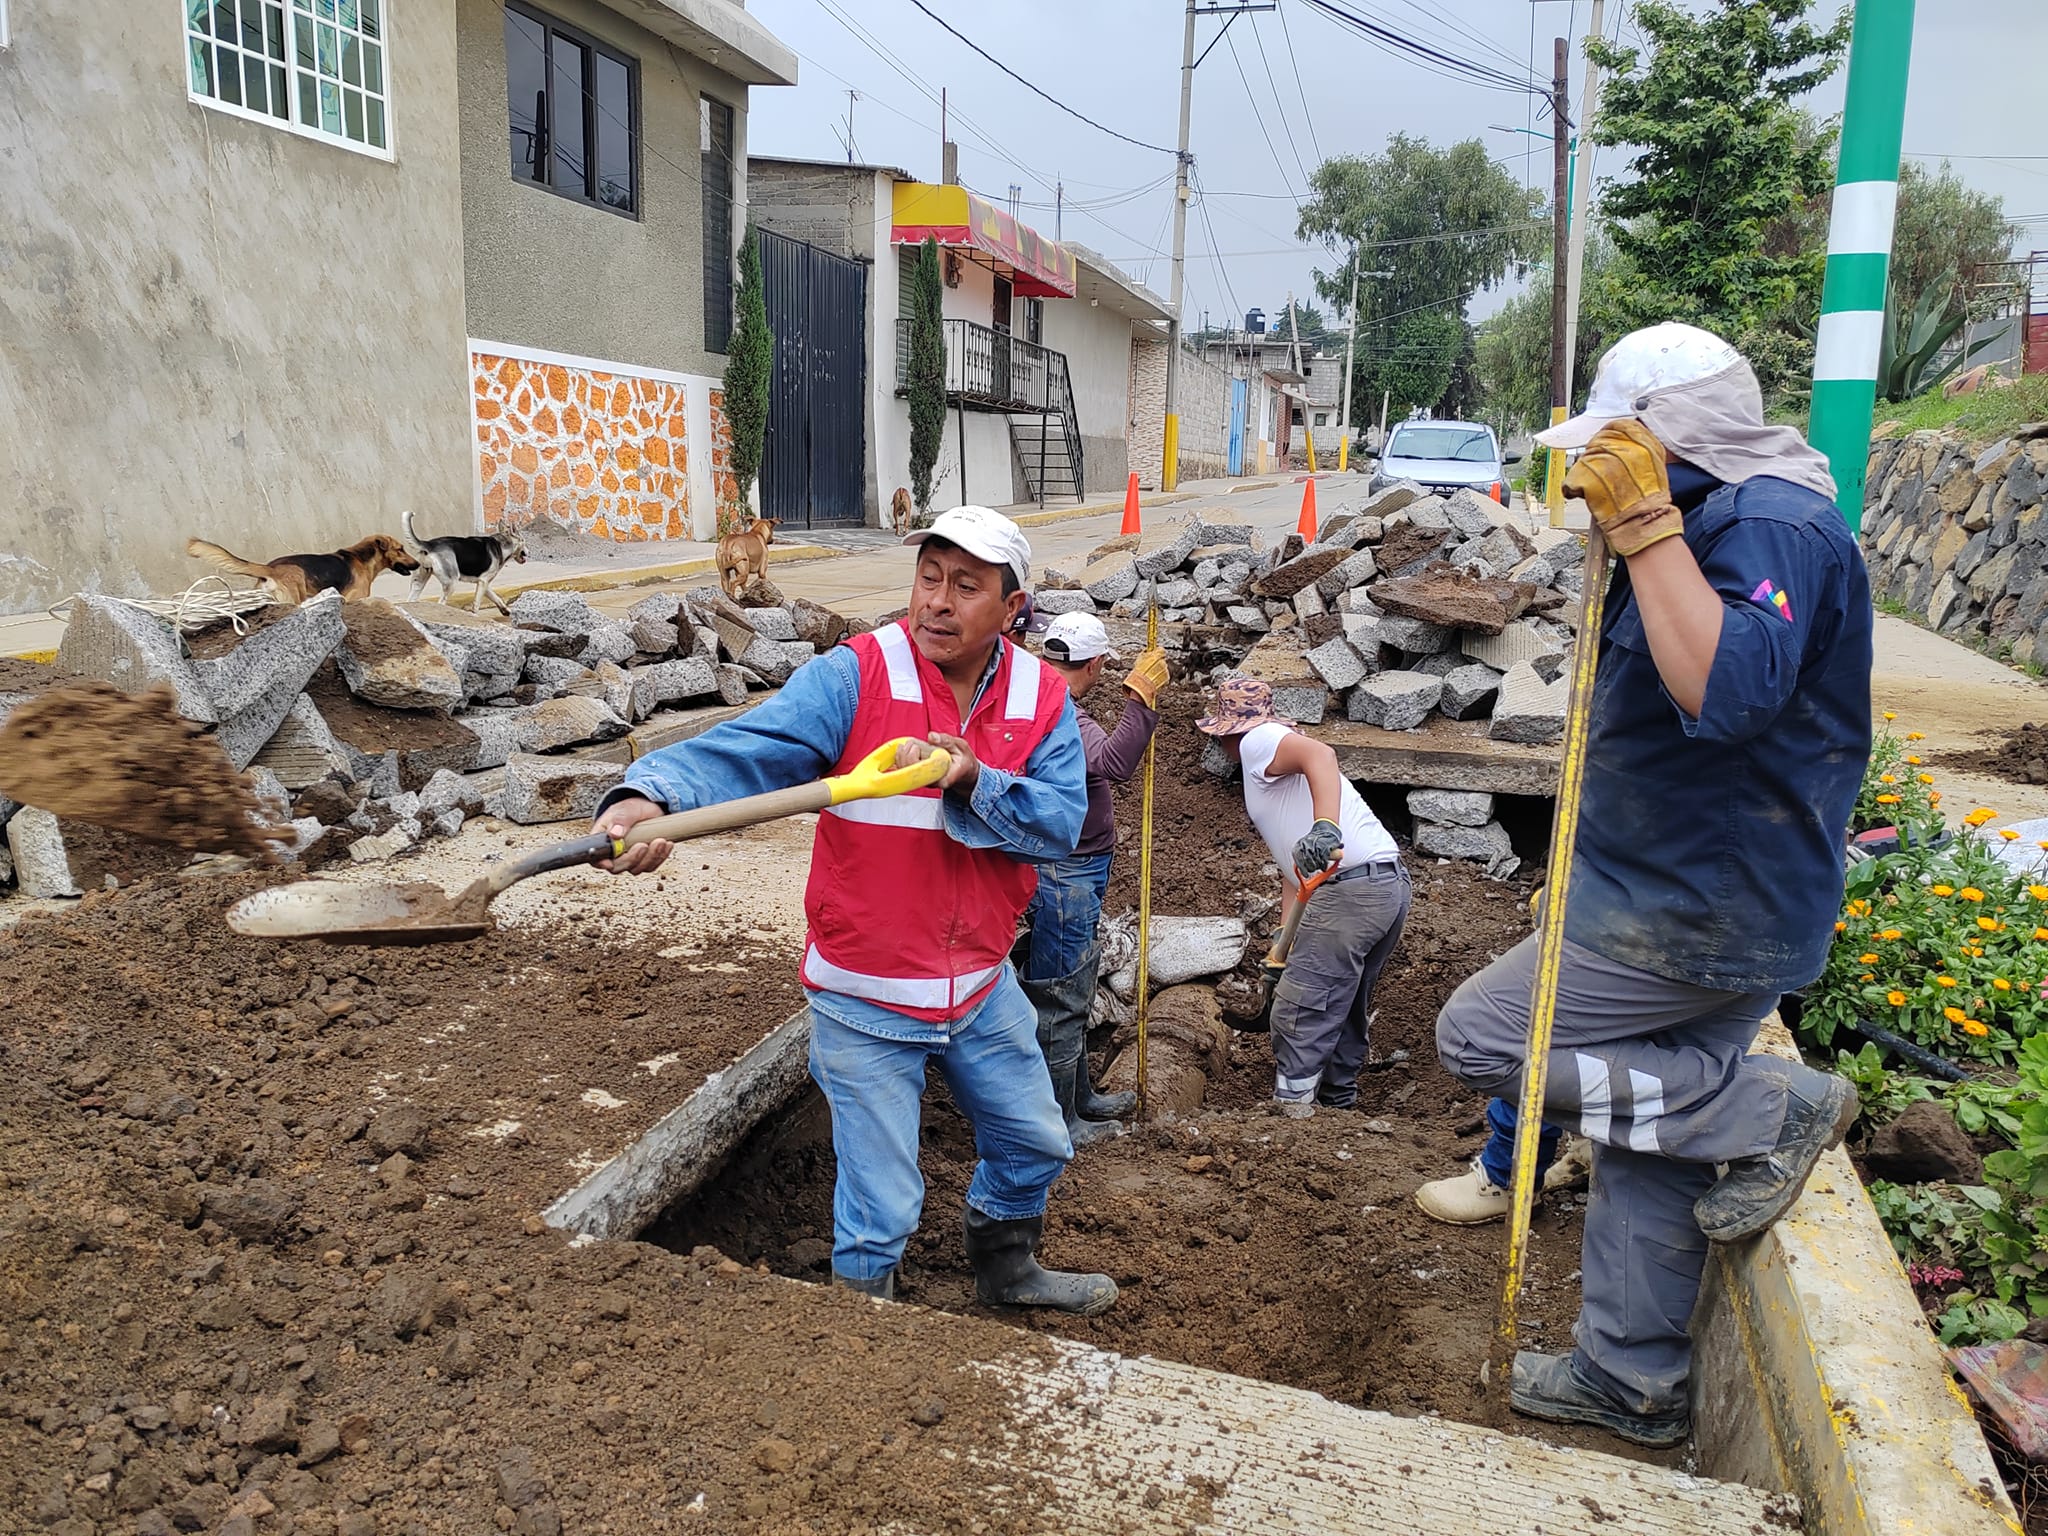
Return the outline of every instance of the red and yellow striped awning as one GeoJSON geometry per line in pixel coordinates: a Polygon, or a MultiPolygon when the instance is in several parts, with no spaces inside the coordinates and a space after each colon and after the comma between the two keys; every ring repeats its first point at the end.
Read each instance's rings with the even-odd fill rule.
{"type": "Polygon", "coordinates": [[[1010,271],[1017,296],[1072,298],[1078,285],[1075,257],[1057,242],[1047,240],[1006,212],[960,186],[897,182],[893,187],[892,244],[917,244],[931,237],[943,246],[977,251],[999,270],[1010,271]]]}

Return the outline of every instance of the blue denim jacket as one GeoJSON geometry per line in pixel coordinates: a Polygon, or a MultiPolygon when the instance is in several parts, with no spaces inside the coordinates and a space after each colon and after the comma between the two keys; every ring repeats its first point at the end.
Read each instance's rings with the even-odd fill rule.
{"type": "MultiPolygon", "coordinates": [[[[723,722],[698,737],[657,750],[631,764],[623,783],[606,796],[603,807],[629,795],[650,799],[672,813],[816,780],[830,772],[846,749],[859,699],[859,661],[852,649],[839,646],[798,669],[781,690],[733,721],[723,722]]],[[[1073,852],[1087,806],[1084,752],[1070,697],[1053,728],[1032,752],[1021,775],[983,765],[971,797],[942,796],[942,817],[946,834],[968,848],[1000,850],[1024,862],[1044,863],[1066,858],[1073,852]]],[[[810,1002],[849,1026],[886,1038],[930,1042],[949,1027],[906,1017],[863,999],[814,990],[810,1002]]],[[[1000,661],[998,645],[975,692],[978,704],[1000,661]]]]}
{"type": "Polygon", "coordinates": [[[1622,964],[1703,987],[1750,992],[1785,991],[1811,981],[1823,968],[1841,895],[1844,835],[1869,752],[1873,614],[1864,562],[1836,506],[1813,491],[1768,476],[1726,486],[1689,466],[1673,465],[1673,495],[1685,512],[1684,539],[1724,604],[1721,631],[1698,719],[1685,714],[1662,687],[1624,564],[1616,572],[1601,640],[1584,794],[1565,928],[1571,940],[1622,964]]]}

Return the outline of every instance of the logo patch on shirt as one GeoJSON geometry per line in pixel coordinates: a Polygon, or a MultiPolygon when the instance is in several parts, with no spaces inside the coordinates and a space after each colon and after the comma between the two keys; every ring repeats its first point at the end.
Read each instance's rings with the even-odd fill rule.
{"type": "Polygon", "coordinates": [[[1759,583],[1751,595],[1751,601],[1776,613],[1789,623],[1795,621],[1788,596],[1784,591],[1776,588],[1771,580],[1765,579],[1759,583]]]}

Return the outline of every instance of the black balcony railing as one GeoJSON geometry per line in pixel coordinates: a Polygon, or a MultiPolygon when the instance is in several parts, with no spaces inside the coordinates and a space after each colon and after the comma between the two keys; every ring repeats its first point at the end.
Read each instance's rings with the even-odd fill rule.
{"type": "MultiPolygon", "coordinates": [[[[946,358],[947,396],[999,409],[1063,412],[1067,409],[1067,373],[1065,355],[988,327],[956,318],[942,321],[946,358]]],[[[899,390],[907,387],[911,320],[898,318],[896,380],[899,390]]]]}

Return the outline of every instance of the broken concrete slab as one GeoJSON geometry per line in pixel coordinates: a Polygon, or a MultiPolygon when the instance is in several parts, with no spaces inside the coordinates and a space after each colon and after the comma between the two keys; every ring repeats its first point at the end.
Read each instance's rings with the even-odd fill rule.
{"type": "Polygon", "coordinates": [[[1179,567],[1203,540],[1199,521],[1191,517],[1166,522],[1143,532],[1133,553],[1134,563],[1140,577],[1155,579],[1179,567]]]}
{"type": "Polygon", "coordinates": [[[402,819],[381,833],[366,835],[356,838],[348,847],[349,858],[357,863],[378,862],[406,851],[418,842],[420,829],[416,821],[402,819]]]}
{"type": "Polygon", "coordinates": [[[1352,687],[1367,676],[1369,668],[1356,650],[1342,638],[1334,638],[1317,645],[1305,653],[1304,659],[1331,689],[1340,691],[1352,687]]]}
{"type": "Polygon", "coordinates": [[[1437,857],[1473,860],[1484,865],[1488,873],[1496,878],[1504,878],[1520,865],[1507,834],[1498,822],[1488,821],[1479,827],[1431,821],[1419,821],[1414,825],[1413,844],[1417,851],[1437,857]]]}
{"type": "Polygon", "coordinates": [[[1431,494],[1417,498],[1402,509],[1409,525],[1413,530],[1455,533],[1444,498],[1431,494]]]}
{"type": "Polygon", "coordinates": [[[1442,679],[1428,674],[1404,670],[1383,672],[1367,678],[1357,685],[1349,701],[1351,718],[1389,730],[1409,730],[1421,725],[1438,703],[1442,690],[1442,679]]]}
{"type": "Polygon", "coordinates": [[[214,719],[226,720],[247,709],[289,679],[291,696],[296,697],[344,637],[344,607],[338,593],[324,592],[251,633],[222,655],[192,663],[192,668],[214,709],[214,719]]]}
{"type": "Polygon", "coordinates": [[[795,620],[787,609],[777,607],[749,610],[749,618],[754,632],[759,637],[778,642],[794,641],[798,638],[795,620]]]}
{"type": "Polygon", "coordinates": [[[1439,677],[1445,677],[1464,663],[1464,659],[1455,649],[1416,656],[1408,661],[1407,669],[1439,677]]]}
{"type": "Polygon", "coordinates": [[[1351,550],[1340,548],[1318,548],[1300,553],[1252,581],[1248,589],[1261,597],[1286,601],[1303,589],[1312,587],[1327,573],[1350,558],[1351,550]]]}
{"type": "Polygon", "coordinates": [[[660,657],[671,653],[678,647],[679,629],[674,622],[647,618],[629,619],[627,626],[637,651],[642,654],[660,657]]]}
{"type": "Polygon", "coordinates": [[[651,679],[657,704],[665,704],[715,694],[719,691],[715,668],[712,663],[700,657],[672,659],[642,669],[651,679]]]}
{"type": "Polygon", "coordinates": [[[1482,828],[1494,819],[1494,795],[1485,792],[1416,788],[1409,791],[1406,798],[1408,811],[1416,820],[1482,828]]]}
{"type": "Polygon", "coordinates": [[[794,673],[795,665],[787,650],[785,643],[758,637],[736,660],[738,664],[754,672],[770,686],[779,687],[794,673]]]}
{"type": "Polygon", "coordinates": [[[682,601],[680,593],[670,590],[653,593],[637,602],[629,608],[624,616],[625,622],[630,624],[645,620],[675,624],[681,611],[682,601]]]}
{"type": "Polygon", "coordinates": [[[626,625],[601,618],[590,633],[582,650],[577,653],[577,658],[587,665],[594,665],[600,662],[623,664],[635,655],[637,648],[632,632],[626,625]]]}
{"type": "Polygon", "coordinates": [[[6,820],[5,836],[19,894],[34,898],[76,897],[82,894],[74,881],[57,816],[38,807],[23,806],[6,820]]]}
{"type": "Polygon", "coordinates": [[[1051,616],[1073,613],[1094,613],[1096,606],[1095,601],[1084,591],[1077,589],[1061,589],[1049,590],[1041,588],[1032,596],[1036,611],[1051,616]]]}
{"type": "Polygon", "coordinates": [[[1184,577],[1156,580],[1153,591],[1153,600],[1163,609],[1173,609],[1199,605],[1202,600],[1201,590],[1194,581],[1184,577]]]}
{"type": "Polygon", "coordinates": [[[483,794],[474,781],[464,774],[444,769],[436,772],[417,795],[420,814],[434,816],[450,810],[457,810],[466,814],[477,814],[483,809],[483,794]]]}
{"type": "Polygon", "coordinates": [[[1563,645],[1544,628],[1527,619],[1519,619],[1510,623],[1498,634],[1465,634],[1460,637],[1461,648],[1468,657],[1503,672],[1520,663],[1534,663],[1544,658],[1560,662],[1565,654],[1563,645]]]}
{"type": "Polygon", "coordinates": [[[574,636],[587,642],[599,624],[613,622],[602,618],[580,593],[534,589],[520,593],[510,605],[512,622],[522,628],[543,630],[574,636]]]}
{"type": "Polygon", "coordinates": [[[1232,605],[1226,607],[1224,615],[1228,622],[1248,631],[1262,633],[1270,628],[1270,621],[1262,607],[1247,605],[1232,605]]]}
{"type": "Polygon", "coordinates": [[[429,635],[446,650],[459,644],[464,654],[460,670],[467,703],[506,695],[519,683],[529,653],[520,630],[501,625],[450,625],[427,620],[419,620],[429,635]]]}
{"type": "Polygon", "coordinates": [[[498,816],[522,825],[571,820],[590,820],[605,794],[622,782],[627,768],[622,764],[515,753],[506,763],[504,781],[492,809],[498,816]]]}
{"type": "Polygon", "coordinates": [[[1422,499],[1426,494],[1416,482],[1402,481],[1386,487],[1366,499],[1357,509],[1361,516],[1385,518],[1422,499]]]}
{"type": "Polygon", "coordinates": [[[1198,524],[1199,538],[1198,547],[1210,545],[1230,545],[1249,546],[1254,543],[1254,532],[1250,524],[1218,522],[1200,519],[1198,524]]]}
{"type": "Polygon", "coordinates": [[[830,649],[846,638],[850,631],[847,619],[832,609],[801,596],[791,602],[790,609],[795,631],[794,638],[809,643],[820,653],[830,649]]]}
{"type": "Polygon", "coordinates": [[[1304,620],[1326,613],[1327,606],[1315,585],[1306,585],[1293,594],[1291,601],[1292,611],[1298,619],[1304,620]]]}
{"type": "Polygon", "coordinates": [[[1372,587],[1370,596],[1387,614],[1448,628],[1498,636],[1526,607],[1532,592],[1513,583],[1483,578],[1438,563],[1408,577],[1380,581],[1372,587]]]}
{"type": "Polygon", "coordinates": [[[1408,616],[1385,613],[1378,620],[1379,641],[1384,645],[1391,646],[1409,655],[1422,655],[1443,651],[1451,647],[1453,632],[1446,627],[1408,616]]]}
{"type": "Polygon", "coordinates": [[[1077,579],[1080,588],[1097,603],[1111,604],[1129,596],[1137,589],[1140,579],[1134,557],[1127,551],[1118,551],[1094,560],[1079,572],[1077,579]]]}
{"type": "Polygon", "coordinates": [[[1342,638],[1343,634],[1343,615],[1326,612],[1305,617],[1299,621],[1305,652],[1342,638]]]}
{"type": "Polygon", "coordinates": [[[108,682],[127,693],[141,692],[160,682],[171,687],[180,716],[201,723],[215,723],[219,717],[174,626],[166,619],[119,600],[80,593],[67,608],[65,629],[55,662],[57,672],[108,682]]]}
{"type": "Polygon", "coordinates": [[[1445,510],[1452,527],[1468,539],[1481,539],[1500,525],[1500,504],[1472,489],[1459,489],[1446,498],[1445,510]]]}
{"type": "Polygon", "coordinates": [[[714,668],[722,703],[728,706],[744,705],[748,694],[747,674],[745,669],[731,663],[717,663],[714,668]]]}
{"type": "Polygon", "coordinates": [[[1444,674],[1444,690],[1438,707],[1451,719],[1466,720],[1489,714],[1497,695],[1502,674],[1490,667],[1474,662],[1455,667],[1444,674]]]}
{"type": "Polygon", "coordinates": [[[1390,530],[1375,552],[1379,569],[1387,577],[1398,577],[1414,574],[1439,557],[1456,537],[1448,528],[1434,530],[1405,525],[1390,530]]]}
{"type": "Polygon", "coordinates": [[[544,688],[551,694],[560,692],[571,687],[587,676],[590,670],[571,658],[532,655],[526,658],[522,672],[523,679],[544,688]]]}
{"type": "Polygon", "coordinates": [[[1372,580],[1378,572],[1374,552],[1368,548],[1357,548],[1345,559],[1319,577],[1315,587],[1327,604],[1336,602],[1348,591],[1355,589],[1372,580]]]}
{"type": "Polygon", "coordinates": [[[1569,680],[1561,675],[1553,682],[1546,682],[1532,663],[1519,661],[1504,672],[1488,733],[1493,740],[1539,744],[1561,739],[1568,700],[1569,680]]]}
{"type": "Polygon", "coordinates": [[[312,698],[301,692],[290,705],[284,718],[251,760],[251,767],[261,766],[274,774],[290,790],[300,790],[336,774],[346,776],[350,770],[349,760],[312,698]]]}
{"type": "Polygon", "coordinates": [[[1375,657],[1382,643],[1379,628],[1379,616],[1345,612],[1340,615],[1342,631],[1346,639],[1362,657],[1375,657]]]}
{"type": "MultiPolygon", "coordinates": [[[[373,597],[342,604],[338,618],[345,631],[333,651],[339,672],[353,694],[366,702],[389,709],[451,711],[465,699],[463,680],[427,631],[389,602],[373,597]]],[[[294,696],[309,681],[318,664],[317,657],[293,690],[294,696]]]]}

